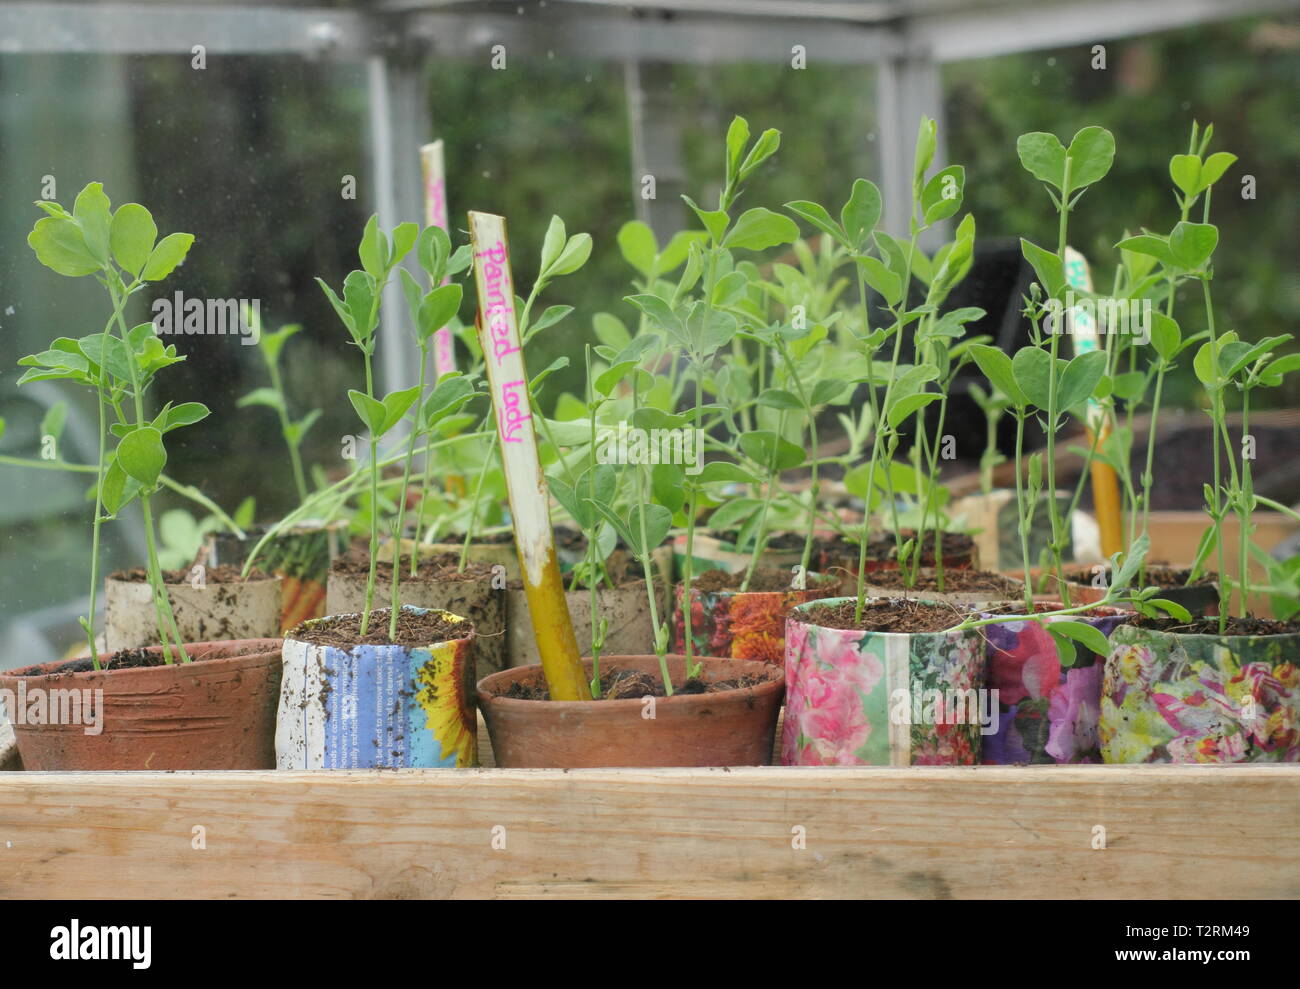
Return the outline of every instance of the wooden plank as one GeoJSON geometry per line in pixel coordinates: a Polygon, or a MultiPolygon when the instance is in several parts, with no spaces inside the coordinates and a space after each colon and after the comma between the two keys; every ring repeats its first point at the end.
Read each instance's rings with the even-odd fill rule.
{"type": "Polygon", "coordinates": [[[1300,766],[1196,767],[1054,767],[603,770],[455,770],[340,772],[4,774],[0,783],[0,897],[193,897],[848,897],[1287,898],[1300,896],[1300,766]],[[1095,827],[1105,827],[1106,849],[1093,849],[1095,827]],[[206,848],[192,848],[194,828],[203,827],[206,848]],[[791,847],[800,827],[807,846],[791,847]]]}

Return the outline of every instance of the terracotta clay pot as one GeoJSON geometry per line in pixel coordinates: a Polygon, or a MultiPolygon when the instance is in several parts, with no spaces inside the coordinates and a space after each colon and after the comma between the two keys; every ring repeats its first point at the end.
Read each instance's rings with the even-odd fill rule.
{"type": "MultiPolygon", "coordinates": [[[[786,643],[787,706],[782,736],[782,763],[787,766],[826,765],[973,765],[979,761],[983,714],[996,715],[984,687],[984,641],[978,629],[924,633],[898,633],[840,629],[818,625],[808,616],[815,603],[797,607],[787,620],[786,643]]],[[[840,598],[820,603],[836,606],[856,599],[840,598]]]]}
{"type": "Polygon", "coordinates": [[[11,698],[18,704],[13,724],[23,765],[29,771],[92,770],[201,770],[274,768],[275,715],[281,675],[280,639],[247,640],[185,644],[191,663],[101,671],[69,672],[69,668],[89,660],[59,661],[0,674],[0,692],[8,712],[11,698]],[[60,724],[31,724],[35,698],[44,697],[47,713],[58,703],[60,724]]]}
{"type": "MultiPolygon", "coordinates": [[[[283,578],[258,574],[245,581],[223,582],[170,583],[165,585],[182,641],[207,642],[279,637],[283,578]]],[[[105,649],[109,652],[158,644],[157,617],[150,584],[146,581],[128,581],[111,575],[105,579],[105,649]]]]}
{"type": "MultiPolygon", "coordinates": [[[[403,572],[399,592],[402,605],[443,611],[466,617],[473,623],[475,631],[474,647],[476,668],[481,674],[506,668],[508,656],[507,636],[508,594],[503,579],[497,582],[490,573],[460,580],[408,580],[403,572]]],[[[367,575],[333,571],[329,573],[326,608],[329,615],[356,614],[364,610],[367,575]]],[[[373,606],[387,608],[389,602],[391,571],[390,576],[378,578],[376,585],[373,606]]]]}
{"type": "MultiPolygon", "coordinates": [[[[647,593],[643,582],[639,582],[615,588],[602,587],[598,591],[598,616],[607,620],[608,625],[602,653],[606,655],[628,655],[652,645],[654,641],[654,628],[651,620],[647,593]]],[[[515,668],[541,664],[525,590],[511,588],[504,593],[509,621],[505,633],[505,642],[508,667],[515,668]]],[[[565,591],[566,601],[580,652],[587,653],[591,650],[590,592],[586,590],[565,591]]]]}
{"type": "MultiPolygon", "coordinates": [[[[474,629],[470,620],[443,612],[443,617],[464,624],[463,636],[413,648],[396,645],[355,645],[348,649],[305,642],[290,636],[283,643],[284,673],[275,731],[275,767],[282,769],[332,769],[469,767],[477,765],[477,721],[474,711],[474,629]]],[[[419,614],[428,610],[404,605],[402,610],[419,614]]],[[[305,623],[307,628],[328,618],[305,623]]]]}
{"type": "MultiPolygon", "coordinates": [[[[653,698],[558,702],[501,697],[514,683],[533,684],[545,682],[540,666],[510,670],[484,678],[478,685],[478,701],[490,734],[497,766],[504,768],[697,767],[770,765],[777,719],[784,690],[784,677],[779,667],[751,661],[703,658],[702,681],[709,683],[749,676],[762,678],[756,685],[724,691],[653,698]]],[[[661,673],[656,656],[610,656],[601,658],[601,674],[618,670],[646,673],[658,681],[661,673]]],[[[673,684],[682,684],[685,658],[673,654],[666,657],[673,684]]],[[[584,664],[590,678],[591,661],[584,664]]]]}
{"type": "MultiPolygon", "coordinates": [[[[777,665],[784,663],[784,641],[786,617],[795,606],[839,594],[840,581],[834,577],[811,573],[807,575],[808,588],[777,591],[742,591],[734,590],[702,591],[693,588],[691,596],[692,618],[691,636],[694,654],[761,661],[777,665]]],[[[685,651],[685,618],[682,607],[684,585],[677,585],[673,620],[674,648],[681,652],[685,651]]]]}
{"type": "Polygon", "coordinates": [[[1186,634],[1122,624],[1111,636],[1101,696],[1100,737],[1103,760],[1109,764],[1283,762],[1300,762],[1300,634],[1245,636],[1186,634]]]}
{"type": "MultiPolygon", "coordinates": [[[[1028,617],[981,627],[986,640],[987,688],[998,691],[998,730],[983,739],[982,764],[995,765],[1100,763],[1101,758],[1098,728],[1104,659],[1077,642],[1075,656],[1068,665],[1062,662],[1055,640],[1040,621],[1028,617]]],[[[1046,624],[1068,620],[1089,624],[1108,637],[1131,613],[1107,606],[1074,615],[1043,619],[1046,624]]],[[[1060,602],[1045,602],[1046,607],[1060,607],[1060,602]]]]}

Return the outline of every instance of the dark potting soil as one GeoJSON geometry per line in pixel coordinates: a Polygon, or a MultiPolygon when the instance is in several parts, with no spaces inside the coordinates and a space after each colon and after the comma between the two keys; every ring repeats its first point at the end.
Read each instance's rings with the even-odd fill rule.
{"type": "Polygon", "coordinates": [[[860,621],[855,620],[856,602],[847,601],[836,604],[820,604],[812,606],[802,614],[802,619],[823,627],[847,630],[900,633],[933,633],[945,631],[960,623],[965,613],[948,605],[933,605],[907,599],[887,599],[867,602],[860,621]]]}
{"type": "MultiPolygon", "coordinates": [[[[415,577],[410,576],[410,555],[405,553],[399,557],[399,581],[433,582],[489,580],[492,575],[492,564],[468,561],[464,571],[459,571],[459,553],[445,553],[434,556],[427,556],[420,559],[415,577]]],[[[362,578],[368,577],[370,561],[368,552],[351,549],[331,563],[331,573],[362,578]]],[[[376,565],[377,586],[389,584],[392,578],[392,561],[380,560],[376,565]]]]}
{"type": "MultiPolygon", "coordinates": [[[[247,578],[242,576],[240,568],[227,564],[214,567],[205,567],[203,574],[204,582],[210,584],[230,584],[273,579],[273,576],[253,567],[247,578]]],[[[132,583],[144,583],[148,581],[148,570],[142,566],[109,574],[109,579],[132,583]]],[[[189,584],[193,578],[192,572],[187,569],[162,571],[163,583],[170,585],[189,584]]]]}
{"type": "MultiPolygon", "coordinates": [[[[1218,579],[1217,573],[1202,573],[1200,577],[1190,585],[1186,583],[1192,572],[1190,568],[1182,568],[1159,564],[1146,566],[1146,579],[1144,583],[1135,580],[1135,584],[1165,588],[1174,588],[1186,586],[1207,586],[1215,584],[1218,579]]],[[[1090,585],[1094,576],[1092,567],[1064,567],[1064,574],[1067,580],[1081,584],[1090,585]]]]}
{"type": "MultiPolygon", "coordinates": [[[[601,674],[601,700],[635,699],[649,696],[667,697],[662,681],[659,676],[641,672],[614,669],[601,674]]],[[[742,677],[709,683],[693,678],[682,685],[674,684],[674,696],[714,693],[755,687],[767,682],[771,678],[760,675],[747,674],[742,677]]],[[[549,689],[543,677],[533,681],[513,681],[501,696],[511,699],[550,701],[549,689]]]]}
{"type": "Polygon", "coordinates": [[[394,644],[405,647],[417,647],[464,637],[468,626],[464,623],[452,622],[436,612],[415,613],[403,610],[398,616],[397,633],[394,639],[388,638],[390,609],[372,610],[365,637],[360,634],[361,615],[331,616],[301,624],[287,632],[285,637],[312,644],[334,646],[345,650],[360,644],[381,645],[394,644]]]}
{"type": "MultiPolygon", "coordinates": [[[[751,592],[779,592],[797,590],[792,585],[793,574],[789,571],[772,568],[757,568],[747,589],[751,592]]],[[[694,578],[694,588],[704,592],[739,591],[744,580],[745,572],[735,573],[719,570],[709,570],[694,578]]],[[[839,583],[835,576],[816,575],[808,577],[812,588],[839,583]]]]}
{"type": "MultiPolygon", "coordinates": [[[[1223,635],[1230,636],[1263,636],[1300,634],[1300,621],[1292,620],[1284,622],[1266,618],[1246,617],[1228,617],[1223,635]]],[[[1184,634],[1220,636],[1218,617],[1194,619],[1191,623],[1184,623],[1174,618],[1150,618],[1140,615],[1130,622],[1136,627],[1184,634]]]]}
{"type": "MultiPolygon", "coordinates": [[[[872,535],[868,543],[868,557],[874,560],[884,560],[893,559],[896,555],[896,540],[893,532],[885,532],[872,535]]],[[[966,534],[946,532],[942,534],[941,544],[944,557],[949,558],[969,555],[973,550],[973,538],[966,534]]],[[[934,558],[934,532],[927,532],[924,537],[923,552],[923,565],[932,565],[934,558]]],[[[917,534],[912,530],[903,530],[902,535],[903,540],[914,539],[917,534]]]]}
{"type": "MultiPolygon", "coordinates": [[[[111,654],[100,653],[99,659],[102,671],[158,667],[166,665],[161,649],[154,651],[152,647],[139,647],[117,651],[111,654]]],[[[199,653],[187,647],[187,654],[192,662],[246,655],[267,651],[264,647],[251,645],[236,648],[227,647],[219,649],[211,648],[199,653]]],[[[90,656],[64,662],[44,675],[60,676],[94,671],[94,666],[90,656]]],[[[30,667],[20,670],[10,671],[7,675],[24,676],[43,675],[35,668],[30,667]]],[[[173,658],[177,657],[173,646],[173,658]]]]}
{"type": "Polygon", "coordinates": [[[909,595],[916,592],[988,592],[1001,597],[1015,597],[1021,593],[1021,585],[998,573],[952,568],[945,568],[943,576],[943,586],[940,590],[937,574],[925,573],[919,575],[914,586],[909,588],[906,583],[906,573],[901,570],[881,570],[868,574],[867,581],[870,585],[903,592],[909,595]]]}

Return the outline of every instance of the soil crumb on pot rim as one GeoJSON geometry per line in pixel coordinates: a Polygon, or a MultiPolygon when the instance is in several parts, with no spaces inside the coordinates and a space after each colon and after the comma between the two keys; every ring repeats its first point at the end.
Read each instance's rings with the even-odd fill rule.
{"type": "MultiPolygon", "coordinates": [[[[416,582],[471,581],[491,579],[493,575],[493,564],[468,560],[463,571],[459,569],[459,553],[443,553],[435,556],[424,556],[419,560],[415,577],[410,576],[410,554],[402,554],[399,559],[399,583],[416,582]]],[[[368,579],[370,564],[368,552],[354,548],[333,560],[330,567],[330,574],[368,579]]],[[[393,569],[391,561],[381,559],[376,563],[377,586],[388,587],[391,582],[393,569]]]]}
{"type": "Polygon", "coordinates": [[[1024,592],[1022,583],[995,572],[953,568],[945,569],[942,590],[938,585],[938,575],[932,572],[921,573],[912,587],[906,586],[907,570],[881,570],[870,573],[866,581],[868,585],[899,592],[899,596],[909,596],[916,593],[967,593],[987,591],[997,597],[1014,597],[1024,592]]]}
{"type": "MultiPolygon", "coordinates": [[[[154,668],[168,665],[181,666],[190,665],[180,661],[173,645],[172,650],[174,659],[172,664],[166,664],[161,646],[155,645],[118,650],[111,654],[103,652],[99,654],[101,670],[95,671],[91,657],[82,657],[62,662],[53,669],[41,670],[41,664],[10,670],[0,671],[0,677],[66,676],[79,673],[98,672],[108,673],[119,670],[154,668]]],[[[256,640],[203,643],[185,643],[186,652],[192,663],[259,655],[279,651],[280,639],[260,641],[256,640]]]]}
{"type": "Polygon", "coordinates": [[[361,614],[327,616],[302,623],[286,633],[286,638],[314,645],[331,646],[346,650],[359,645],[394,645],[406,648],[418,648],[442,642],[465,638],[474,631],[473,622],[443,611],[420,609],[404,606],[398,616],[396,638],[389,639],[390,607],[371,611],[366,636],[360,634],[361,614]]]}
{"type": "MultiPolygon", "coordinates": [[[[592,701],[639,699],[645,697],[667,698],[661,675],[614,668],[601,672],[601,696],[592,701]]],[[[718,693],[757,687],[773,681],[774,675],[747,674],[735,679],[707,682],[692,678],[682,685],[674,684],[674,697],[718,693]]],[[[550,701],[550,694],[544,678],[539,677],[525,681],[513,680],[503,692],[492,692],[493,696],[506,699],[550,701]]]]}
{"type": "Polygon", "coordinates": [[[851,597],[822,602],[814,602],[796,609],[791,617],[795,620],[821,627],[862,632],[914,634],[932,634],[949,632],[970,613],[965,609],[955,609],[952,605],[899,598],[881,599],[868,599],[863,609],[861,620],[855,620],[856,600],[851,597]]]}
{"type": "Polygon", "coordinates": [[[1228,637],[1289,636],[1300,635],[1300,620],[1279,621],[1274,619],[1254,617],[1228,617],[1221,633],[1218,617],[1195,618],[1190,622],[1184,622],[1172,617],[1154,618],[1135,616],[1128,624],[1139,628],[1179,635],[1199,635],[1217,638],[1228,637]]]}
{"type": "MultiPolygon", "coordinates": [[[[277,575],[269,574],[255,567],[245,578],[240,568],[229,564],[224,564],[212,567],[204,566],[202,572],[202,582],[208,584],[233,584],[255,582],[278,579],[277,575]]],[[[107,579],[127,583],[147,583],[149,578],[147,569],[143,567],[135,567],[117,571],[108,575],[107,579]]],[[[162,577],[165,585],[189,585],[196,578],[193,569],[162,570],[162,577]]]]}

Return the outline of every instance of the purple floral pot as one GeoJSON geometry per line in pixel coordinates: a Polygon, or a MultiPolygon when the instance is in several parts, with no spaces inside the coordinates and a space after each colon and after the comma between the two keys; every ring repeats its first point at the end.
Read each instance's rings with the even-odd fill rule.
{"type": "Polygon", "coordinates": [[[787,620],[785,640],[787,695],[782,741],[782,764],[789,766],[832,765],[974,765],[979,759],[982,723],[997,713],[983,687],[984,663],[983,639],[978,629],[920,634],[881,633],[823,627],[809,621],[808,612],[815,604],[834,605],[855,600],[840,598],[795,607],[787,620]]]}
{"type": "MultiPolygon", "coordinates": [[[[1063,664],[1054,640],[1039,620],[1025,618],[980,627],[987,641],[987,688],[997,691],[999,715],[997,731],[984,738],[982,763],[988,765],[1096,763],[1101,761],[1098,725],[1104,660],[1080,644],[1076,644],[1076,656],[1070,665],[1063,664]]],[[[1131,614],[1112,608],[1098,608],[1084,614],[1042,619],[1046,623],[1069,619],[1089,624],[1108,636],[1131,614]]]]}
{"type": "Polygon", "coordinates": [[[1175,633],[1127,625],[1115,630],[1106,664],[1101,703],[1100,737],[1102,755],[1106,763],[1219,763],[1300,761],[1300,635],[1232,636],[1175,633]]]}

